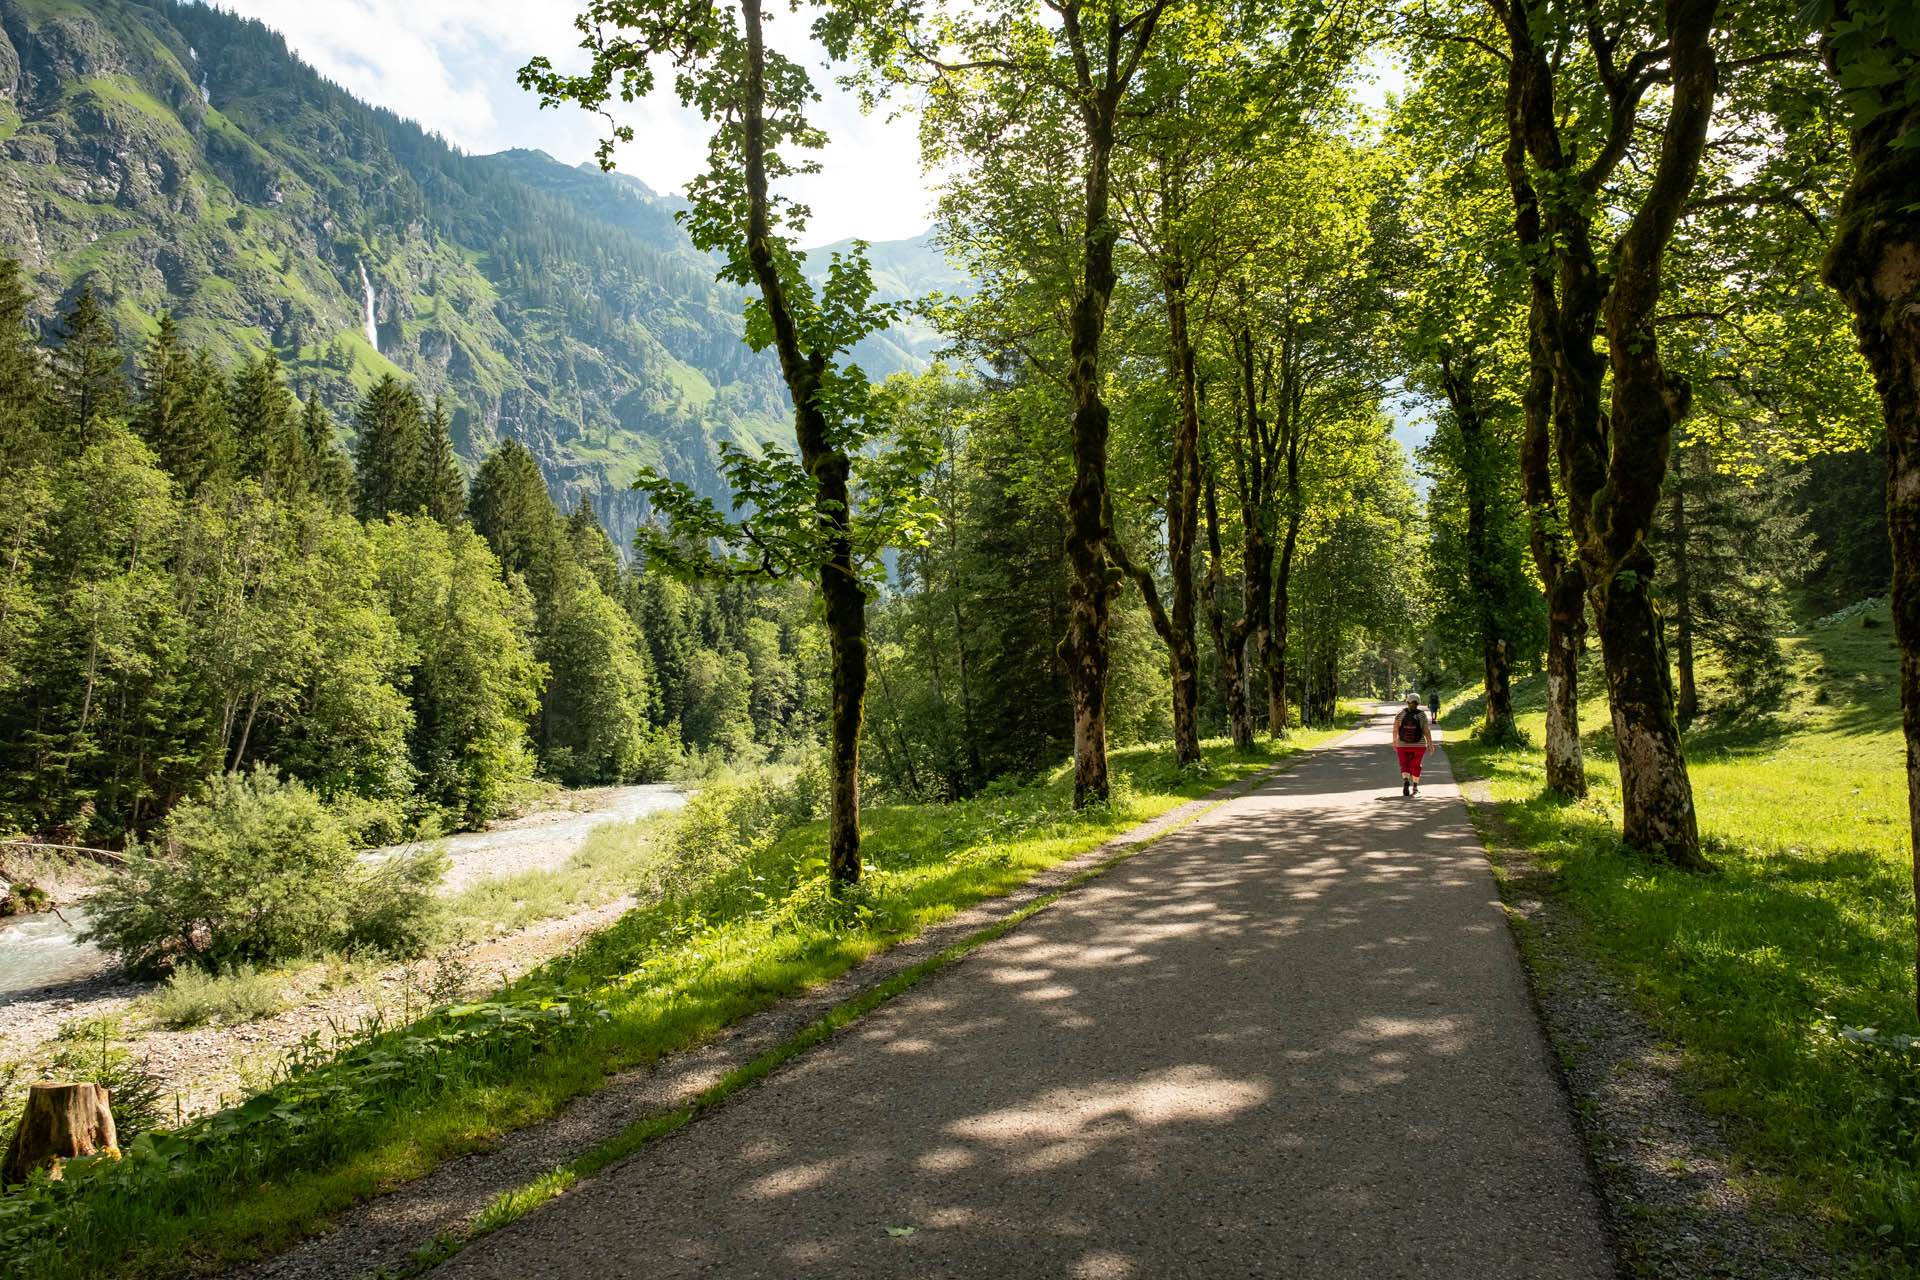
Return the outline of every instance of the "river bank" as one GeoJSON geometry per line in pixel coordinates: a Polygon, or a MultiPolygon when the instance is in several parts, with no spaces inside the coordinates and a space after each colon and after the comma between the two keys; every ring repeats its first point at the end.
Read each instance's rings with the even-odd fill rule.
{"type": "MultiPolygon", "coordinates": [[[[17,918],[0,925],[0,1077],[9,1062],[44,1065],[67,1043],[98,1040],[101,1028],[153,1075],[184,1116],[208,1111],[267,1075],[290,1048],[312,1033],[329,1036],[376,1017],[392,1018],[454,996],[478,994],[522,974],[615,920],[635,903],[619,889],[609,889],[553,918],[474,932],[422,961],[383,965],[337,959],[274,972],[281,1011],[253,1021],[169,1031],[143,1010],[156,985],[130,981],[105,953],[75,940],[86,921],[81,907],[17,918]]],[[[565,793],[549,808],[444,840],[451,865],[440,892],[457,899],[486,882],[543,873],[562,875],[592,834],[684,805],[686,794],[663,783],[565,793]]],[[[633,825],[631,841],[645,841],[644,826],[633,825]]]]}

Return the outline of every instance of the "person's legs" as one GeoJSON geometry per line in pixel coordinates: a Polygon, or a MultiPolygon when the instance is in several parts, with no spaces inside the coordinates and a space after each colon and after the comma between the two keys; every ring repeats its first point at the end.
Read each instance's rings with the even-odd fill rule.
{"type": "Polygon", "coordinates": [[[1417,786],[1419,763],[1422,749],[1418,746],[1395,745],[1403,784],[1403,795],[1410,795],[1417,786]]]}
{"type": "Polygon", "coordinates": [[[1426,749],[1422,746],[1415,746],[1407,749],[1407,768],[1411,778],[1411,788],[1412,794],[1418,794],[1423,759],[1426,749]]]}

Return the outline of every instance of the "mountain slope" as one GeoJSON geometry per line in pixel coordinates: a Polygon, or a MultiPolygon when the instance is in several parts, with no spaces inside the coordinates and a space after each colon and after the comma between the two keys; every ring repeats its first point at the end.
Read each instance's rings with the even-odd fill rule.
{"type": "MultiPolygon", "coordinates": [[[[449,402],[456,446],[469,466],[506,436],[527,442],[562,504],[588,493],[622,545],[644,512],[628,486],[638,465],[652,464],[716,496],[715,445],[785,435],[789,405],[773,359],[742,344],[741,299],[672,220],[684,201],[658,195],[630,176],[565,165],[535,150],[469,157],[409,121],[353,98],[293,56],[280,37],[258,22],[178,0],[0,0],[0,241],[37,283],[47,321],[89,281],[132,349],[169,307],[189,341],[212,348],[228,365],[271,348],[300,392],[316,387],[346,433],[358,398],[377,376],[399,370],[449,402]]],[[[942,269],[924,239],[874,248],[884,295],[897,296],[942,269]]],[[[932,336],[910,329],[874,339],[860,354],[871,376],[922,365],[932,336]]]]}

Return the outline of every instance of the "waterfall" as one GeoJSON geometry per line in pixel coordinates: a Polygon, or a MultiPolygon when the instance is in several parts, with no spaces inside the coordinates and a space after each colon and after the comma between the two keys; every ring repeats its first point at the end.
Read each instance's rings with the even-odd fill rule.
{"type": "Polygon", "coordinates": [[[364,306],[365,311],[364,328],[366,338],[377,354],[379,347],[378,334],[374,311],[374,292],[364,262],[360,262],[359,268],[363,284],[364,306]]]}
{"type": "Polygon", "coordinates": [[[210,105],[211,100],[211,96],[206,73],[204,71],[199,86],[199,90],[204,102],[210,105]]]}

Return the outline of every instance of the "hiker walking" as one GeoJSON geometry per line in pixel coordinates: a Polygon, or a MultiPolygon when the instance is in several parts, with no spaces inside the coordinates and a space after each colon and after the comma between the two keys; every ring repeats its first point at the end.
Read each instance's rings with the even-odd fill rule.
{"type": "Polygon", "coordinates": [[[1418,691],[1408,691],[1406,704],[1394,718],[1392,732],[1403,783],[1403,796],[1417,795],[1424,754],[1432,747],[1431,723],[1422,707],[1418,691]]]}
{"type": "Polygon", "coordinates": [[[1429,717],[1436,720],[1439,714],[1441,700],[1437,689],[1428,691],[1427,706],[1429,717]]]}

